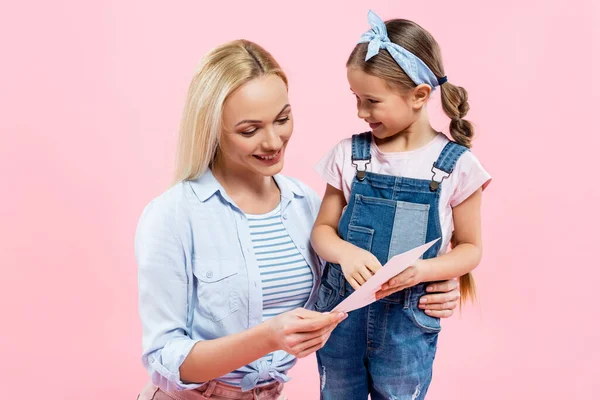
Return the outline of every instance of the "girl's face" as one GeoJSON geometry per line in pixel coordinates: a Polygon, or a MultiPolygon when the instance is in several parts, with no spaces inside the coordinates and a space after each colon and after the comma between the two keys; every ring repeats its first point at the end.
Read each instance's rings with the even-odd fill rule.
{"type": "Polygon", "coordinates": [[[356,67],[348,67],[347,72],[347,78],[352,91],[356,97],[357,103],[358,117],[368,123],[375,137],[383,139],[393,136],[404,131],[417,121],[419,117],[418,112],[420,108],[416,109],[408,93],[404,94],[389,87],[383,79],[366,73],[356,67]]]}
{"type": "Polygon", "coordinates": [[[220,140],[219,147],[220,157],[230,172],[234,171],[244,174],[250,173],[265,176],[273,176],[280,172],[283,166],[285,149],[293,131],[293,120],[286,86],[282,79],[275,75],[270,74],[255,79],[243,85],[229,97],[224,106],[223,117],[223,129],[220,140]]]}

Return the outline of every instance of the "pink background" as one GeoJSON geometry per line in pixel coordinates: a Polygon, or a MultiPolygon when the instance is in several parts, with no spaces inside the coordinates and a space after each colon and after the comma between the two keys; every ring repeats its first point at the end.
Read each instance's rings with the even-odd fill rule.
{"type": "MultiPolygon", "coordinates": [[[[600,62],[600,8],[597,1],[507,1],[494,3],[466,0],[449,2],[367,1],[195,1],[159,2],[141,1],[30,1],[6,2],[0,8],[0,244],[2,328],[0,344],[0,376],[3,399],[133,399],[148,378],[140,363],[140,325],[137,314],[136,266],[133,254],[133,232],[143,206],[167,187],[171,177],[178,124],[189,80],[200,57],[214,45],[243,37],[260,43],[275,55],[290,76],[290,93],[296,120],[295,135],[287,153],[285,172],[322,191],[323,186],[311,166],[338,140],[367,127],[355,117],[355,106],[345,78],[345,60],[358,37],[367,29],[366,12],[371,7],[385,19],[403,16],[417,21],[432,32],[441,44],[450,81],[468,88],[478,136],[473,150],[495,178],[484,197],[485,256],[477,272],[481,301],[443,324],[430,399],[532,399],[597,398],[599,377],[597,285],[600,276],[597,258],[600,190],[598,178],[598,130],[600,62]]],[[[315,358],[301,360],[286,391],[291,400],[318,398],[318,383],[315,358]]],[[[448,122],[441,114],[438,93],[430,105],[434,126],[446,131],[448,122]]]]}

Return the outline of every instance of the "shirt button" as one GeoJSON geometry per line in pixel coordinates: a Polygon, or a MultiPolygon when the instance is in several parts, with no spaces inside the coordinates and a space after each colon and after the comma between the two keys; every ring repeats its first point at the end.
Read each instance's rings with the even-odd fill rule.
{"type": "Polygon", "coordinates": [[[149,356],[149,361],[150,363],[154,363],[154,358],[152,355],[150,358],[149,356]]]}
{"type": "Polygon", "coordinates": [[[287,220],[288,219],[288,215],[286,214],[284,214],[283,217],[283,219],[287,220]]]}
{"type": "Polygon", "coordinates": [[[246,248],[246,252],[250,252],[250,248],[246,248]]]}
{"type": "Polygon", "coordinates": [[[258,286],[257,282],[254,282],[254,286],[257,287],[258,286]]]}
{"type": "Polygon", "coordinates": [[[300,249],[304,250],[305,248],[305,246],[304,245],[300,245],[300,249]]]}
{"type": "Polygon", "coordinates": [[[206,273],[207,278],[212,278],[213,276],[213,275],[212,271],[210,271],[206,273]]]}

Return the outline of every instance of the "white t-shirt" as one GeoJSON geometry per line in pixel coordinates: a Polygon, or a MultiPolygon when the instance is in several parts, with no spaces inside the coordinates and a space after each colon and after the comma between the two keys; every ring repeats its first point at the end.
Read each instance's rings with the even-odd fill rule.
{"type": "MultiPolygon", "coordinates": [[[[452,217],[452,208],[460,204],[481,187],[485,189],[492,178],[472,153],[468,150],[459,158],[451,175],[442,182],[440,195],[439,210],[443,239],[439,254],[445,254],[453,231],[452,217]]],[[[449,140],[445,135],[440,133],[428,144],[418,149],[404,152],[382,152],[372,140],[371,145],[371,162],[367,167],[367,171],[380,174],[427,180],[431,180],[433,174],[431,170],[434,163],[449,140]]],[[[325,155],[314,168],[326,182],[344,193],[347,202],[349,201],[352,183],[356,172],[355,167],[352,163],[352,138],[345,138],[325,155]]]]}

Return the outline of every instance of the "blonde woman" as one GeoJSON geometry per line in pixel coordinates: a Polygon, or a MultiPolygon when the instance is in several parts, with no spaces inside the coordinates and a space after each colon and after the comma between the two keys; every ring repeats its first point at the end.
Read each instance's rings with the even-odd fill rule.
{"type": "MultiPolygon", "coordinates": [[[[141,215],[136,236],[136,256],[139,267],[139,306],[143,329],[143,362],[152,379],[138,399],[285,399],[282,386],[289,378],[285,375],[298,358],[312,354],[323,346],[332,331],[347,315],[340,313],[319,313],[311,310],[316,300],[323,264],[310,245],[309,238],[320,204],[317,194],[300,181],[280,175],[287,145],[293,130],[292,109],[288,99],[286,76],[272,56],[257,44],[242,40],[220,46],[205,56],[191,83],[181,125],[176,179],[174,186],[151,202],[141,215]]],[[[458,298],[455,280],[436,285],[428,297],[427,306],[439,316],[450,316],[458,298]]]]}

